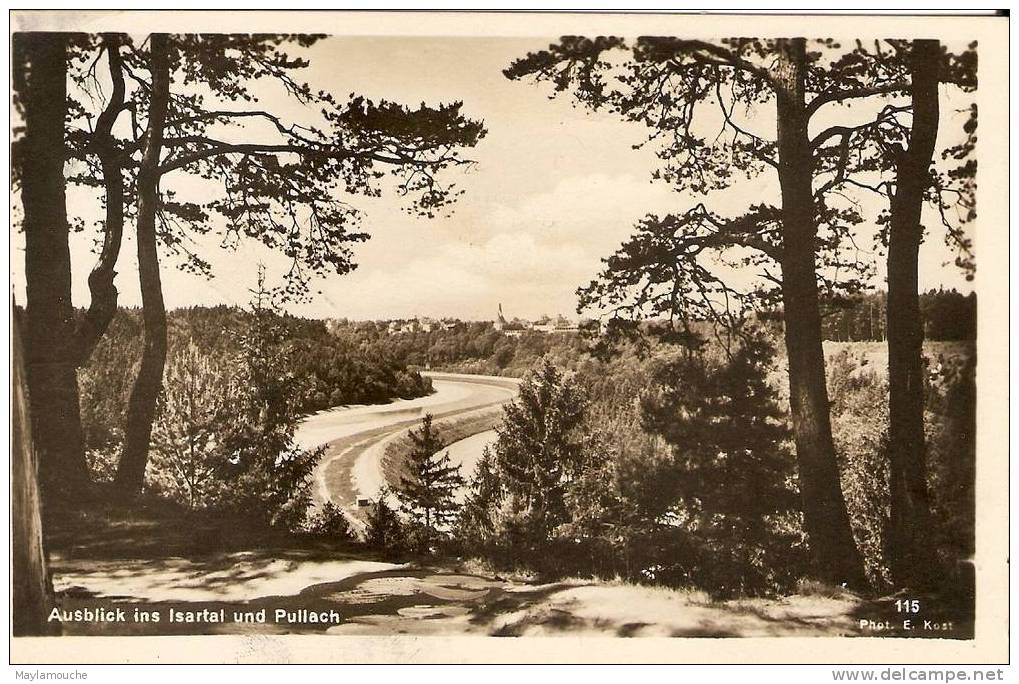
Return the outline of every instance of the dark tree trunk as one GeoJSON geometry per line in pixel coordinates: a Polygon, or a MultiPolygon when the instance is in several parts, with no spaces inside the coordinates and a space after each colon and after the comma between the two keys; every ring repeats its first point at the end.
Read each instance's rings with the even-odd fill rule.
{"type": "Polygon", "coordinates": [[[76,369],[77,356],[74,313],[71,300],[71,270],[65,200],[64,149],[64,120],[66,109],[66,36],[58,33],[18,33],[14,35],[14,86],[24,113],[25,135],[17,144],[15,160],[20,174],[26,245],[25,259],[27,328],[26,349],[30,410],[45,502],[72,504],[87,496],[90,482],[83,450],[76,369]]]}
{"type": "Polygon", "coordinates": [[[773,74],[776,81],[778,128],[779,176],[781,186],[783,233],[782,271],[786,345],[789,369],[791,414],[799,468],[799,483],[803,504],[804,521],[817,573],[826,581],[861,589],[867,585],[861,557],[853,537],[840,482],[831,431],[818,299],[814,245],[817,228],[812,186],[813,167],[805,102],[804,81],[806,70],[804,39],[790,39],[781,47],[778,67],[773,74]]]}
{"type": "Polygon", "coordinates": [[[20,319],[15,312],[12,342],[13,347],[11,416],[12,420],[11,465],[11,530],[12,594],[11,599],[13,636],[36,636],[55,633],[60,623],[48,623],[47,616],[53,601],[53,593],[46,567],[46,559],[43,545],[40,498],[38,484],[38,465],[32,440],[29,411],[23,366],[20,319]]]}
{"type": "Polygon", "coordinates": [[[887,326],[888,334],[890,401],[889,450],[891,503],[888,548],[892,577],[896,585],[916,589],[930,588],[937,574],[929,538],[931,522],[926,477],[926,458],[924,428],[924,383],[922,357],[923,329],[918,296],[918,253],[922,237],[921,212],[936,140],[939,117],[938,95],[940,44],[937,40],[918,40],[913,42],[911,61],[912,127],[908,149],[898,154],[896,166],[896,189],[892,199],[889,237],[887,326]]]}
{"type": "Polygon", "coordinates": [[[150,39],[152,88],[145,148],[137,183],[138,189],[137,243],[139,272],[143,311],[144,339],[141,365],[128,404],[125,448],[118,466],[116,481],[118,492],[122,497],[129,498],[140,493],[143,484],[157,399],[160,391],[167,350],[167,324],[159,270],[156,225],[159,200],[160,161],[164,127],[169,97],[169,72],[168,43],[166,34],[153,34],[150,39]]]}
{"type": "Polygon", "coordinates": [[[118,292],[114,284],[116,266],[122,242],[125,196],[121,152],[112,134],[113,126],[124,107],[125,95],[125,84],[120,47],[121,36],[117,34],[103,34],[103,47],[106,52],[112,86],[109,102],[97,120],[89,148],[100,159],[106,196],[106,213],[102,247],[99,258],[88,279],[91,297],[90,306],[77,326],[78,364],[85,365],[116,312],[118,300],[118,292]]]}

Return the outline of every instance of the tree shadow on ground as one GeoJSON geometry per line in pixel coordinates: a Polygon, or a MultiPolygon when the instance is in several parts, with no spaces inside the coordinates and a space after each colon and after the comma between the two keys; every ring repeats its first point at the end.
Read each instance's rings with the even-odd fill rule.
{"type": "Polygon", "coordinates": [[[64,634],[134,635],[289,633],[412,634],[480,634],[496,636],[595,634],[625,637],[660,636],[685,637],[806,636],[899,636],[972,639],[972,601],[945,602],[925,596],[923,619],[954,623],[952,631],[890,630],[876,633],[858,628],[860,619],[883,623],[896,617],[893,597],[868,601],[853,597],[797,596],[767,600],[717,601],[696,599],[682,594],[656,595],[662,589],[572,581],[538,584],[455,570],[456,564],[422,558],[393,558],[348,541],[332,543],[235,525],[233,521],[162,519],[156,515],[132,517],[115,511],[94,513],[67,520],[51,534],[52,565],[58,590],[58,606],[66,610],[118,606],[132,612],[135,607],[160,614],[159,622],[85,622],[64,624],[64,634]],[[170,612],[223,615],[223,621],[188,622],[170,621],[170,612]],[[243,622],[233,618],[265,610],[265,622],[243,622]],[[327,621],[309,621],[308,613],[330,615],[327,621]],[[627,605],[628,597],[647,602],[649,613],[640,605],[627,605]]]}
{"type": "MultiPolygon", "coordinates": [[[[396,627],[410,615],[416,620],[431,619],[439,625],[445,616],[442,607],[462,608],[463,615],[479,616],[470,623],[484,631],[485,615],[495,616],[501,611],[489,605],[495,603],[506,608],[506,597],[511,595],[513,607],[525,607],[559,590],[558,586],[543,587],[536,591],[505,592],[494,580],[476,575],[442,572],[429,568],[418,568],[361,573],[335,582],[322,582],[305,587],[295,594],[263,596],[249,601],[138,601],[121,597],[101,596],[83,590],[70,590],[59,593],[58,604],[65,610],[122,606],[129,611],[136,607],[160,613],[159,622],[105,624],[101,623],[65,623],[65,634],[148,635],[245,633],[321,633],[340,624],[369,633],[396,633],[403,630],[396,627]],[[170,612],[225,614],[225,622],[170,622],[170,612]],[[268,619],[264,624],[233,621],[233,613],[256,613],[264,608],[268,619]],[[301,611],[333,615],[336,619],[312,623],[301,611]],[[277,611],[282,611],[283,617],[277,620],[277,611]]],[[[463,628],[451,628],[448,633],[463,632],[463,628]]]]}

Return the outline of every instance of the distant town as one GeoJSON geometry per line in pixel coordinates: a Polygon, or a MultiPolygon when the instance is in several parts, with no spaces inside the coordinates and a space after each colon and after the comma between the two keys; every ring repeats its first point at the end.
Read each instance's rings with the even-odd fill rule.
{"type": "MultiPolygon", "coordinates": [[[[576,333],[583,330],[597,332],[600,327],[600,322],[594,319],[570,319],[560,314],[552,317],[546,315],[532,321],[515,317],[510,320],[505,319],[501,304],[499,304],[497,316],[492,323],[494,329],[510,337],[517,337],[529,331],[546,334],[557,334],[576,333]]],[[[391,335],[454,329],[458,324],[465,323],[459,319],[445,318],[416,317],[409,319],[389,320],[387,330],[391,335]]]]}

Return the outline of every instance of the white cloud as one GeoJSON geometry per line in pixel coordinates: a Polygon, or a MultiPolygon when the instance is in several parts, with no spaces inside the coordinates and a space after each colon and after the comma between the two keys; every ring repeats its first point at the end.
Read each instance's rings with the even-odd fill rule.
{"type": "Polygon", "coordinates": [[[493,317],[497,304],[502,303],[509,314],[534,317],[543,312],[571,313],[575,306],[574,293],[575,287],[592,275],[598,260],[575,244],[541,245],[531,233],[498,233],[484,243],[474,244],[455,242],[443,245],[404,264],[384,269],[378,268],[331,281],[322,295],[334,305],[337,314],[356,318],[425,315],[435,316],[450,315],[484,319],[493,317]]]}
{"type": "Polygon", "coordinates": [[[591,174],[564,178],[549,192],[527,196],[513,206],[496,205],[487,217],[489,225],[501,231],[513,230],[529,232],[544,243],[571,242],[604,255],[613,250],[631,233],[634,223],[648,213],[662,213],[681,206],[683,198],[663,184],[628,175],[591,174]]]}

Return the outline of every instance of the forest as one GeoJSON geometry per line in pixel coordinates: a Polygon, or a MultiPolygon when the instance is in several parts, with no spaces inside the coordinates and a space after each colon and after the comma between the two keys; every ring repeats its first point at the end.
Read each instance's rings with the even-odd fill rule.
{"type": "MultiPolygon", "coordinates": [[[[246,360],[238,351],[242,341],[248,338],[257,320],[256,312],[231,306],[180,308],[168,313],[168,361],[155,423],[155,468],[183,444],[164,437],[171,432],[181,437],[192,432],[205,433],[207,442],[237,419],[228,412],[230,401],[238,397],[239,387],[235,378],[241,374],[246,360]],[[184,404],[193,400],[199,405],[184,404]]],[[[294,385],[287,400],[287,420],[295,421],[308,413],[351,404],[375,404],[428,395],[432,389],[429,381],[377,347],[355,344],[329,332],[324,322],[261,311],[279,331],[278,368],[294,385]]],[[[83,439],[93,482],[111,482],[115,474],[116,457],[123,448],[125,423],[131,385],[140,360],[143,334],[140,311],[119,309],[102,341],[97,345],[87,365],[78,372],[83,439]]],[[[166,480],[168,473],[160,471],[149,472],[149,477],[166,480]]]]}
{"type": "MultiPolygon", "coordinates": [[[[393,552],[427,551],[481,558],[499,570],[527,570],[545,577],[594,576],[677,587],[695,586],[724,597],[795,592],[811,574],[786,421],[789,409],[773,333],[750,336],[731,356],[719,343],[705,340],[695,351],[653,341],[643,349],[623,343],[609,356],[564,351],[567,344],[579,347],[584,343],[562,339],[556,353],[545,356],[526,374],[519,399],[506,409],[496,430],[499,436],[467,480],[468,496],[457,505],[451,492],[442,495],[443,479],[413,475],[421,469],[443,471],[444,431],[425,423],[401,455],[406,464],[391,486],[399,504],[420,514],[402,519],[381,500],[375,501],[367,538],[393,552]],[[450,509],[448,524],[423,522],[434,507],[450,509]],[[432,500],[401,482],[432,482],[432,500]]],[[[827,383],[832,401],[832,422],[842,488],[870,586],[882,591],[893,587],[887,538],[888,480],[887,452],[888,376],[881,364],[859,364],[868,347],[854,344],[833,349],[828,359],[827,383]]],[[[972,343],[931,343],[924,348],[931,367],[925,376],[929,482],[938,534],[934,541],[939,563],[956,570],[941,579],[955,591],[968,591],[965,565],[974,548],[974,360],[972,343]]]]}
{"type": "MultiPolygon", "coordinates": [[[[528,331],[518,336],[501,335],[488,322],[461,322],[449,330],[418,331],[397,335],[388,335],[384,323],[330,320],[333,334],[349,340],[349,344],[376,346],[411,367],[458,372],[521,377],[544,357],[552,359],[559,367],[573,369],[585,349],[597,351],[600,332],[546,334],[528,331]]],[[[887,341],[886,320],[887,292],[863,292],[853,298],[821,303],[822,337],[826,342],[883,342],[887,341]]],[[[920,294],[919,303],[925,339],[931,341],[972,341],[976,339],[976,294],[964,295],[953,290],[932,290],[920,294]]],[[[781,310],[760,312],[759,324],[775,331],[781,328],[781,310]]],[[[662,321],[646,321],[641,328],[643,337],[661,337],[662,321]]],[[[690,321],[690,326],[700,329],[703,336],[712,336],[710,321],[690,321]]]]}

